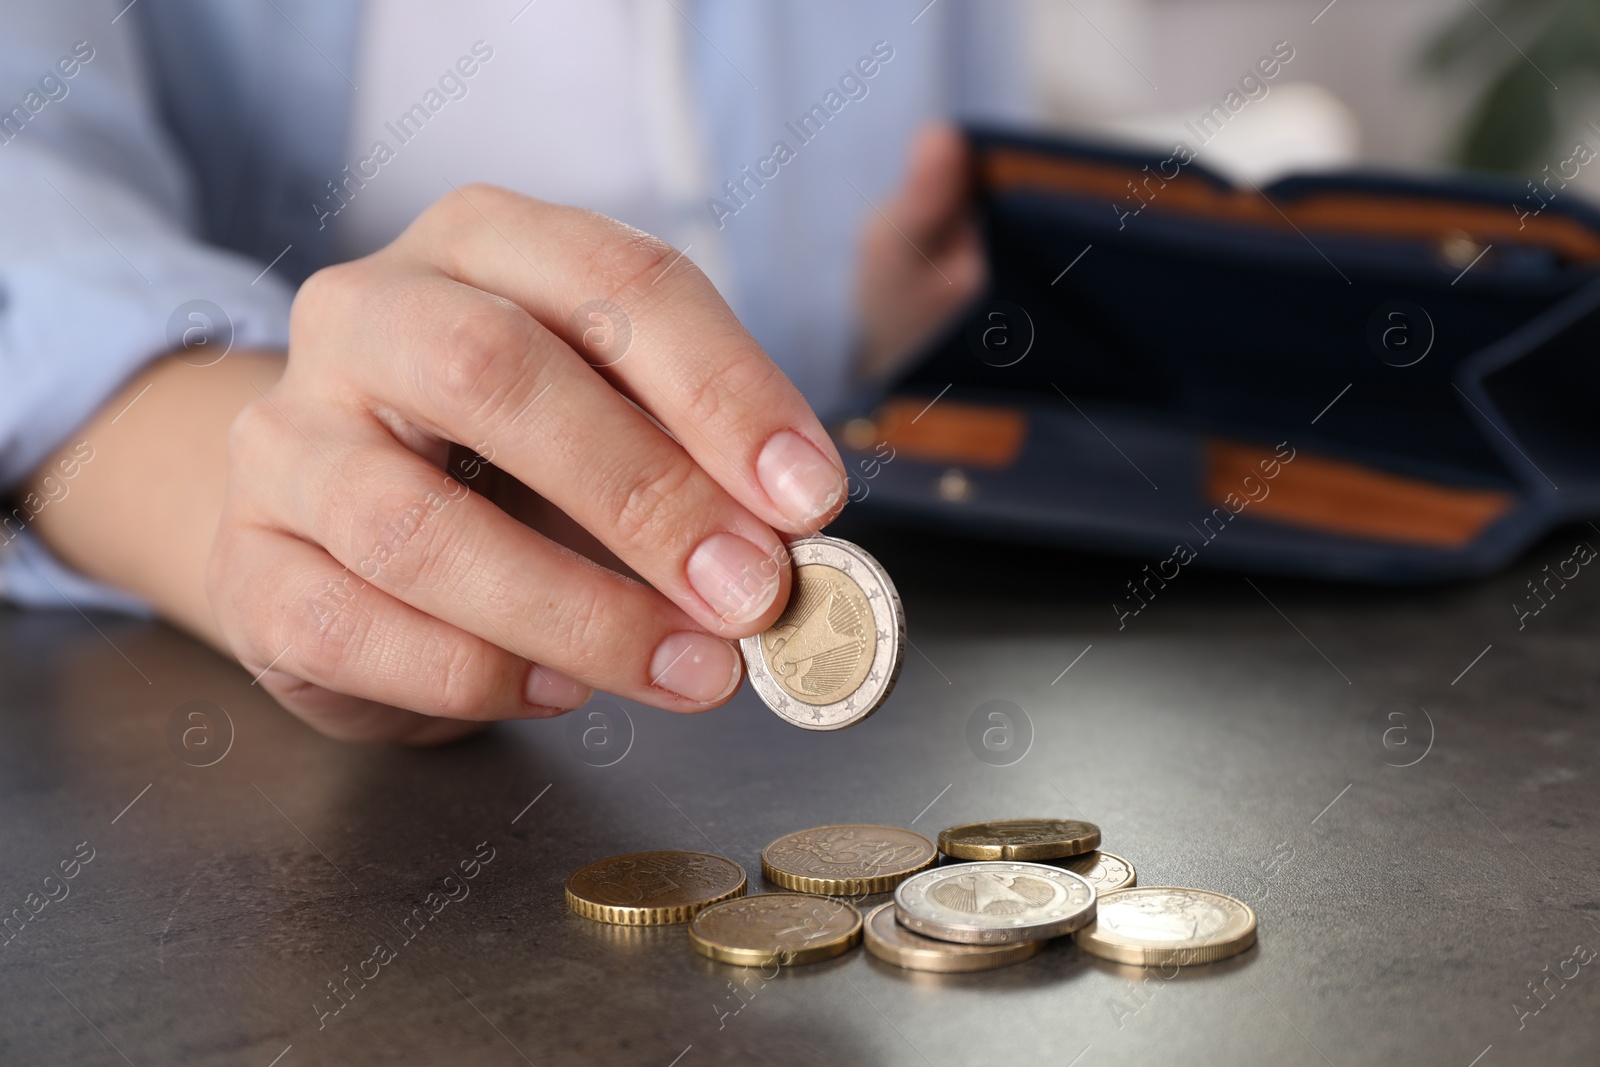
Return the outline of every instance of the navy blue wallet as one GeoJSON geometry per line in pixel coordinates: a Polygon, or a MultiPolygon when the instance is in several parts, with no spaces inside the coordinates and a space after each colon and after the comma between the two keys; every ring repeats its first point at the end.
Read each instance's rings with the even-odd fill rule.
{"type": "Polygon", "coordinates": [[[992,277],[986,294],[896,379],[860,400],[859,415],[837,431],[858,511],[987,536],[1107,550],[1144,558],[1164,575],[1192,563],[1391,583],[1433,581],[1494,571],[1558,523],[1600,515],[1600,214],[1573,191],[1471,175],[1417,176],[1365,172],[1292,176],[1262,188],[1235,185],[1183,156],[973,128],[973,187],[992,277]]]}

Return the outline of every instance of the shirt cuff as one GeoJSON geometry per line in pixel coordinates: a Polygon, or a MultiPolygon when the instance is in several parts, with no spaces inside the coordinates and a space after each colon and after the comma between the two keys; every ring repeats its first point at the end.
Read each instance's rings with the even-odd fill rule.
{"type": "Polygon", "coordinates": [[[72,170],[40,158],[36,172],[0,179],[0,200],[16,187],[55,209],[0,235],[0,398],[0,495],[16,486],[61,446],[139,370],[170,352],[200,367],[218,361],[230,350],[286,348],[293,290],[261,265],[235,253],[205,245],[175,230],[132,194],[72,170]]]}

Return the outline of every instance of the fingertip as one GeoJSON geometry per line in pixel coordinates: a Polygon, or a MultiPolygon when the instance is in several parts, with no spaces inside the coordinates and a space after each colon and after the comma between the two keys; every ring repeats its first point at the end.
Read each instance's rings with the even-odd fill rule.
{"type": "Polygon", "coordinates": [[[693,703],[697,707],[672,709],[691,712],[710,710],[726,702],[737,690],[743,679],[743,659],[734,643],[710,635],[691,631],[680,631],[666,636],[653,652],[649,665],[649,682],[652,687],[693,703]]]}
{"type": "Polygon", "coordinates": [[[527,673],[523,689],[523,701],[529,717],[541,718],[564,713],[576,709],[589,701],[593,695],[593,689],[563,673],[540,664],[531,664],[527,673]]]}
{"type": "Polygon", "coordinates": [[[758,480],[772,503],[787,520],[789,529],[806,533],[813,532],[837,515],[842,508],[848,493],[848,484],[842,461],[830,440],[823,446],[794,430],[780,430],[769,438],[759,452],[756,465],[758,480]]]}

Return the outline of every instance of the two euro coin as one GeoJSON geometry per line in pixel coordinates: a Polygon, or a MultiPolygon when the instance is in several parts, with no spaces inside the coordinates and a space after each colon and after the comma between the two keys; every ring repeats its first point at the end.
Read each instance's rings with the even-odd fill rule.
{"type": "Polygon", "coordinates": [[[775,713],[795,726],[818,731],[838,730],[858,723],[882,705],[894,686],[900,672],[906,630],[902,603],[885,569],[866,550],[841,539],[815,534],[787,545],[794,569],[790,599],[782,614],[766,632],[742,639],[741,649],[753,688],[775,713]]]}
{"type": "Polygon", "coordinates": [[[1096,894],[1089,882],[1080,875],[1046,864],[1002,860],[955,864],[927,870],[902,882],[895,894],[895,915],[900,924],[913,932],[944,941],[991,945],[1046,939],[1073,932],[1089,924],[1096,916],[1096,894]]]}

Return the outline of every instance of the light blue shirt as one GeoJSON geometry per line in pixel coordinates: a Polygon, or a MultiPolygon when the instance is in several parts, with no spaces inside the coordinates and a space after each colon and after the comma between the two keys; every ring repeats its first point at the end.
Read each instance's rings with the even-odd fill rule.
{"type": "MultiPolygon", "coordinates": [[[[0,365],[0,494],[8,494],[0,539],[0,595],[20,603],[136,608],[136,601],[88,582],[55,562],[28,529],[33,513],[70,499],[70,478],[56,501],[17,499],[16,487],[143,366],[174,348],[196,300],[224,310],[235,348],[286,348],[288,312],[295,286],[333,254],[319,206],[343,166],[361,17],[354,0],[60,0],[8,5],[0,16],[0,365]]],[[[877,41],[887,42],[895,57],[872,80],[868,97],[851,102],[734,216],[720,219],[730,270],[741,282],[729,296],[740,318],[821,412],[832,410],[844,396],[844,356],[853,349],[854,248],[862,221],[899,181],[909,136],[920,123],[939,115],[1015,122],[1028,114],[1015,22],[1004,0],[674,0],[695,31],[687,35],[692,97],[709,133],[706,200],[730,203],[722,184],[772,156],[773,147],[877,41]]],[[[506,34],[520,32],[512,19],[527,0],[506,0],[506,34]]],[[[96,453],[117,447],[110,435],[86,445],[96,453]]]]}

